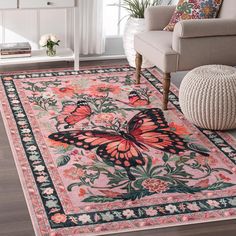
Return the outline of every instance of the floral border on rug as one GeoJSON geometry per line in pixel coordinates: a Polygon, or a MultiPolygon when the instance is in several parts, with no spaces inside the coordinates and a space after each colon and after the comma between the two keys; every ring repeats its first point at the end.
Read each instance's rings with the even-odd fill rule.
{"type": "MultiPolygon", "coordinates": [[[[113,222],[129,221],[133,220],[160,217],[161,216],[169,216],[205,212],[220,210],[232,209],[236,208],[236,196],[189,201],[152,205],[153,206],[133,207],[112,211],[106,210],[98,212],[93,212],[77,214],[72,214],[66,215],[55,188],[49,172],[39,149],[23,106],[17,92],[13,79],[19,79],[45,77],[101,73],[124,72],[133,72],[133,69],[128,67],[123,67],[121,68],[93,69],[89,70],[57,72],[35,73],[30,73],[15,75],[2,76],[4,89],[14,116],[24,149],[36,183],[39,193],[47,214],[48,220],[52,229],[80,226],[103,224],[113,222]],[[57,203],[49,209],[47,205],[49,200],[52,200],[57,203]],[[43,171],[44,172],[43,176],[39,173],[43,171]]],[[[228,157],[231,162],[236,165],[236,150],[217,132],[199,129],[224,155],[228,157]]],[[[143,77],[147,79],[161,94],[162,92],[162,82],[150,71],[146,69],[143,73],[143,77]]],[[[180,107],[178,102],[178,98],[172,91],[169,96],[170,102],[180,111],[180,107]]]]}

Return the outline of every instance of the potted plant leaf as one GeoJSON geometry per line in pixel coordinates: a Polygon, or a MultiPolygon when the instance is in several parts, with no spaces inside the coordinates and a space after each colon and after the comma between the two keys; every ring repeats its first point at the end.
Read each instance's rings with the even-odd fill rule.
{"type": "MultiPolygon", "coordinates": [[[[123,38],[123,43],[126,56],[130,66],[135,67],[135,57],[136,53],[134,49],[134,35],[141,32],[145,31],[145,24],[144,15],[146,8],[153,6],[155,6],[165,4],[169,5],[172,1],[164,0],[122,0],[122,2],[121,7],[125,9],[128,13],[129,18],[128,19],[125,28],[123,38]]],[[[150,67],[152,66],[149,62],[144,59],[142,66],[144,68],[150,67]]]]}

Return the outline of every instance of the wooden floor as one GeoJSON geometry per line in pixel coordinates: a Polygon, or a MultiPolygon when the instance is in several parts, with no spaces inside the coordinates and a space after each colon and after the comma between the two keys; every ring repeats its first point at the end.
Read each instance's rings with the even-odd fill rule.
{"type": "MultiPolygon", "coordinates": [[[[1,117],[0,118],[0,236],[33,236],[34,233],[29,215],[19,180],[10,148],[5,131],[1,117]]],[[[146,231],[121,234],[115,234],[114,236],[156,236],[236,236],[236,220],[234,221],[224,221],[212,223],[207,223],[199,225],[195,225],[180,227],[176,227],[146,231]]],[[[38,65],[27,66],[27,69],[53,68],[71,66],[71,64],[59,63],[47,65],[44,64],[38,65]]],[[[9,67],[0,68],[0,72],[7,71],[22,70],[26,69],[24,66],[18,66],[17,68],[9,67]]],[[[82,63],[82,65],[103,65],[108,63],[106,61],[90,62],[82,63]]],[[[179,79],[183,75],[174,75],[174,81],[179,84],[179,79]]],[[[124,63],[124,61],[109,61],[109,64],[113,63],[115,64],[120,63],[124,63]]]]}

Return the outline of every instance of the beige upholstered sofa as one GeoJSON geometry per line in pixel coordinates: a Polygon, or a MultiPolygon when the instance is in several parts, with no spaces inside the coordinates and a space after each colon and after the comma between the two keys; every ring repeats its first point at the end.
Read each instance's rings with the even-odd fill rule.
{"type": "Polygon", "coordinates": [[[163,109],[167,111],[168,96],[170,84],[171,72],[190,70],[201,65],[214,64],[236,65],[236,0],[224,0],[224,1],[217,19],[193,20],[185,20],[178,23],[176,25],[173,32],[163,31],[163,28],[168,24],[176,6],[165,6],[151,7],[147,9],[145,17],[147,26],[147,32],[135,35],[135,40],[134,47],[137,52],[136,61],[136,78],[138,83],[140,83],[140,75],[142,60],[142,56],[148,59],[162,71],[164,79],[163,85],[164,89],[163,100],[163,109]]]}

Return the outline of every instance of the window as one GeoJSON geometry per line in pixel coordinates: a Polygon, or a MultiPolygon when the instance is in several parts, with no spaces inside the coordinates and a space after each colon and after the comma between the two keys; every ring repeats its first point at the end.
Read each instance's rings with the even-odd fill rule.
{"type": "Polygon", "coordinates": [[[120,6],[122,1],[123,0],[104,0],[105,4],[104,5],[105,10],[104,11],[105,32],[105,33],[107,37],[121,37],[123,33],[125,24],[127,19],[127,15],[128,15],[125,9],[124,9],[120,6]]]}

